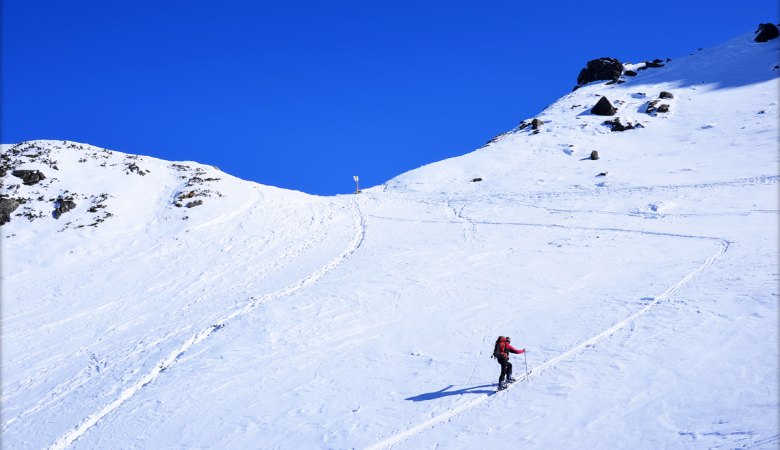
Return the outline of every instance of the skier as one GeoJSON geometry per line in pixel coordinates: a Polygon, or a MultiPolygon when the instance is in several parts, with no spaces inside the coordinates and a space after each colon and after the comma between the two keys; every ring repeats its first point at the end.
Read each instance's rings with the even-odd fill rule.
{"type": "Polygon", "coordinates": [[[525,348],[519,350],[511,346],[511,338],[509,337],[500,336],[497,340],[494,349],[494,355],[493,355],[501,366],[501,371],[499,379],[498,390],[506,389],[508,383],[516,381],[512,376],[512,365],[509,361],[509,353],[521,354],[525,352],[525,348]]]}

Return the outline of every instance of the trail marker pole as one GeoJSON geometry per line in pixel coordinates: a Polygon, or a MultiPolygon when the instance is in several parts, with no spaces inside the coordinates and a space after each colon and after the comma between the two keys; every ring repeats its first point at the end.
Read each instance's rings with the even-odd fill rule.
{"type": "Polygon", "coordinates": [[[359,184],[359,177],[357,176],[353,176],[353,178],[356,184],[356,188],[355,193],[356,194],[360,193],[359,184]]]}

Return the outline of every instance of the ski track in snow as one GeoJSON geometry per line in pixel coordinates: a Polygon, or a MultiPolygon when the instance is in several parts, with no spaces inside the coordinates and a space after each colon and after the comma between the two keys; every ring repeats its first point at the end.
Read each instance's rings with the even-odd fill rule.
{"type": "MultiPolygon", "coordinates": [[[[468,221],[472,226],[476,224],[487,225],[506,225],[536,227],[551,227],[569,229],[627,233],[667,237],[710,240],[718,243],[718,250],[701,265],[689,273],[638,311],[607,329],[583,341],[557,357],[553,358],[517,377],[517,382],[530,379],[531,375],[542,372],[574,356],[629,325],[652,309],[661,302],[667,300],[678,290],[687,284],[698,275],[713,265],[715,261],[727,251],[731,243],[729,240],[717,237],[688,235],[649,231],[612,228],[595,228],[566,226],[554,224],[544,224],[509,222],[509,223],[472,221],[462,214],[463,208],[457,211],[457,218],[468,221]]],[[[443,413],[383,440],[366,448],[366,450],[377,450],[389,448],[411,437],[476,407],[494,395],[501,395],[506,391],[481,395],[473,400],[467,401],[443,413]]],[[[405,221],[410,220],[385,217],[371,216],[376,218],[405,221]]]]}
{"type": "MultiPolygon", "coordinates": [[[[55,386],[41,399],[26,409],[4,422],[2,428],[3,433],[16,421],[30,416],[55,404],[61,399],[90,382],[96,374],[93,365],[89,365],[80,371],[73,377],[55,386]]],[[[145,340],[137,345],[128,353],[118,359],[114,359],[102,367],[101,371],[110,371],[115,367],[123,365],[127,361],[136,359],[149,350],[158,347],[179,335],[191,331],[192,325],[165,331],[160,338],[145,340]]],[[[255,268],[253,277],[247,280],[247,284],[253,284],[257,278],[261,278],[271,271],[316,245],[318,241],[322,239],[322,233],[313,233],[300,245],[290,247],[280,256],[274,259],[273,263],[255,268]]],[[[256,202],[256,197],[245,202],[237,213],[227,215],[231,221],[242,214],[252,214],[250,205],[256,202]]],[[[39,376],[54,371],[63,361],[59,360],[38,372],[39,376]]],[[[221,276],[221,272],[218,274],[200,277],[198,286],[208,282],[221,276]]],[[[215,226],[226,222],[226,220],[215,219],[205,224],[192,229],[203,229],[206,225],[215,226]]],[[[25,387],[34,379],[32,378],[10,393],[25,389],[25,387]]],[[[75,355],[82,354],[86,349],[79,349],[75,355]]],[[[3,401],[8,396],[8,392],[3,392],[3,401]]],[[[317,224],[320,228],[324,225],[322,220],[317,224]]],[[[313,216],[309,224],[314,222],[313,216]]]]}
{"type": "Polygon", "coordinates": [[[190,348],[201,342],[226,325],[229,321],[250,313],[265,303],[291,294],[316,282],[340,265],[354,253],[361,245],[365,236],[365,218],[360,209],[357,200],[353,198],[352,205],[355,235],[351,243],[341,254],[319,269],[300,280],[291,284],[286,287],[256,299],[252,298],[250,303],[219,320],[189,338],[175,350],[157,364],[155,368],[144,375],[135,383],[123,391],[115,400],[85,419],[70,431],[59,437],[48,449],[65,449],[102,419],[120,407],[123,403],[155,380],[165,371],[172,367],[190,348]]]}

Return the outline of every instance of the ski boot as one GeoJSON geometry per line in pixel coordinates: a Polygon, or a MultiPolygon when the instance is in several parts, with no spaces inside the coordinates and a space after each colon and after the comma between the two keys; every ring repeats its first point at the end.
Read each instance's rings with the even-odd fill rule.
{"type": "Polygon", "coordinates": [[[499,384],[497,390],[497,391],[501,391],[507,389],[508,386],[506,382],[499,382],[499,384]]]}
{"type": "Polygon", "coordinates": [[[513,377],[509,376],[507,379],[507,383],[513,383],[517,380],[513,377]]]}

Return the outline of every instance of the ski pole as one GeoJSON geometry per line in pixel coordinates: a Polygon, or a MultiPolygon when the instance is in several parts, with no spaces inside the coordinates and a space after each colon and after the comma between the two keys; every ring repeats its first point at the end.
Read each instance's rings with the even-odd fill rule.
{"type": "Polygon", "coordinates": [[[527,361],[527,350],[525,350],[523,354],[524,354],[525,365],[526,371],[526,381],[530,380],[529,379],[529,375],[527,361]]]}
{"type": "Polygon", "coordinates": [[[526,347],[525,351],[523,352],[524,356],[525,365],[526,371],[526,376],[525,380],[528,381],[529,379],[529,374],[527,362],[527,339],[525,335],[521,330],[520,332],[523,338],[523,342],[525,343],[526,347]]]}

